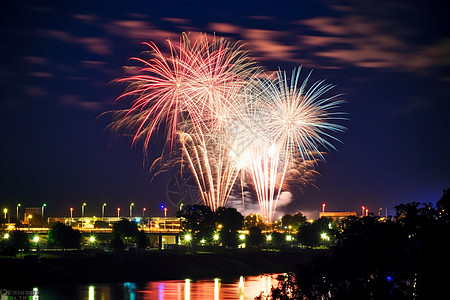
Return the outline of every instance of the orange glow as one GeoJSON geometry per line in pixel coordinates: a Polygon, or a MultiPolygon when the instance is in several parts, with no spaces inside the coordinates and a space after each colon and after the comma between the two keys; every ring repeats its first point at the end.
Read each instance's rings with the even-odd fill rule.
{"type": "Polygon", "coordinates": [[[266,276],[257,276],[241,277],[234,282],[223,282],[218,278],[206,280],[197,280],[193,281],[189,279],[181,280],[168,280],[156,282],[148,282],[140,292],[144,292],[148,299],[153,299],[176,300],[183,299],[187,300],[212,299],[230,299],[230,295],[235,295],[239,297],[233,299],[253,299],[262,293],[266,296],[270,293],[272,287],[276,287],[279,282],[275,279],[278,275],[266,276]]]}

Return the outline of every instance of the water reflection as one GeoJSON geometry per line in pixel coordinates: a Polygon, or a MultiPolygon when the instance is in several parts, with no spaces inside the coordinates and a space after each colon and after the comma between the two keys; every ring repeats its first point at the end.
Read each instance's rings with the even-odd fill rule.
{"type": "Polygon", "coordinates": [[[214,300],[219,300],[219,280],[220,279],[216,278],[214,280],[214,300]]]}
{"type": "Polygon", "coordinates": [[[136,290],[137,288],[135,283],[131,282],[126,282],[122,285],[124,285],[124,289],[128,295],[128,297],[127,299],[131,300],[135,300],[136,298],[136,290]]]}
{"type": "Polygon", "coordinates": [[[153,281],[141,283],[126,282],[121,284],[102,284],[60,287],[43,287],[39,288],[39,295],[41,299],[86,299],[90,300],[97,299],[130,299],[128,300],[143,299],[174,300],[198,300],[202,299],[221,300],[233,299],[246,300],[252,300],[261,294],[266,295],[270,292],[272,286],[276,286],[278,282],[276,278],[278,274],[273,275],[241,277],[229,280],[219,278],[200,280],[194,280],[190,279],[180,280],[153,281]]]}
{"type": "Polygon", "coordinates": [[[94,300],[95,298],[95,287],[91,285],[90,287],[89,285],[89,290],[88,299],[90,300],[94,300]]]}
{"type": "Polygon", "coordinates": [[[239,281],[239,287],[238,285],[239,289],[238,294],[240,300],[243,300],[244,298],[244,277],[242,276],[240,276],[239,281]]]}
{"type": "Polygon", "coordinates": [[[185,281],[184,294],[185,292],[184,299],[186,300],[190,300],[190,279],[186,279],[185,281]]]}
{"type": "Polygon", "coordinates": [[[267,295],[270,291],[272,286],[276,286],[278,282],[275,275],[270,276],[253,276],[244,278],[242,275],[238,280],[227,281],[223,281],[218,278],[211,280],[203,280],[191,281],[190,279],[175,281],[149,282],[140,290],[136,291],[138,299],[180,300],[186,300],[211,299],[217,300],[222,299],[241,299],[239,300],[252,299],[261,294],[267,295]],[[155,293],[157,289],[157,296],[155,293]]]}

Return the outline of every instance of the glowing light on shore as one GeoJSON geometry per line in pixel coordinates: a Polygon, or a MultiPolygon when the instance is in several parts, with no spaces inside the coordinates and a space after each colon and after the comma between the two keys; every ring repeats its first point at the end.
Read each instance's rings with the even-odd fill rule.
{"type": "Polygon", "coordinates": [[[184,237],[185,241],[187,242],[191,241],[192,238],[190,234],[186,234],[184,237]]]}

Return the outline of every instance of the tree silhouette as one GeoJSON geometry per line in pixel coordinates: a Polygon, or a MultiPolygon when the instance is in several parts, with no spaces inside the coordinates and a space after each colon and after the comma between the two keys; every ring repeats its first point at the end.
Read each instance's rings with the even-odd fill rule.
{"type": "Polygon", "coordinates": [[[236,247],[239,243],[238,230],[242,229],[244,217],[234,208],[219,207],[215,214],[216,214],[216,222],[221,225],[220,234],[223,245],[229,247],[236,247]]]}
{"type": "MultiPolygon", "coordinates": [[[[293,231],[297,231],[299,227],[306,223],[307,222],[307,218],[300,212],[298,212],[291,217],[288,223],[288,226],[291,225],[293,231]]],[[[284,225],[284,222],[283,223],[284,225]]]]}
{"type": "Polygon", "coordinates": [[[64,249],[79,249],[81,246],[81,235],[79,230],[75,230],[71,227],[64,224],[59,221],[52,226],[48,232],[47,237],[47,242],[49,247],[64,249]]]}
{"type": "Polygon", "coordinates": [[[137,240],[137,244],[139,249],[144,249],[150,245],[149,239],[146,236],[144,231],[139,231],[137,240]]]}
{"type": "Polygon", "coordinates": [[[24,231],[15,230],[9,232],[9,237],[2,240],[0,246],[2,255],[13,256],[17,255],[18,253],[22,253],[28,251],[30,247],[30,243],[27,235],[24,231]]]}
{"type": "Polygon", "coordinates": [[[244,220],[245,228],[249,229],[253,227],[257,227],[263,230],[267,229],[267,225],[263,222],[263,217],[259,214],[249,214],[251,215],[247,215],[244,220]]]}
{"type": "Polygon", "coordinates": [[[136,222],[131,222],[126,219],[123,219],[113,225],[113,230],[111,244],[112,247],[117,250],[120,249],[124,249],[125,245],[130,245],[138,241],[139,231],[136,222]]]}
{"type": "Polygon", "coordinates": [[[321,245],[329,245],[334,243],[335,233],[332,229],[333,227],[329,225],[333,223],[332,219],[323,217],[311,223],[305,223],[299,227],[297,236],[298,242],[305,246],[310,247],[317,247],[321,245]]]}
{"type": "Polygon", "coordinates": [[[201,239],[210,240],[213,236],[215,230],[215,226],[216,220],[215,215],[208,206],[198,205],[186,205],[176,214],[180,219],[182,231],[192,234],[192,244],[195,246],[201,239]]]}
{"type": "Polygon", "coordinates": [[[439,215],[440,213],[441,218],[443,218],[447,221],[449,221],[450,203],[450,189],[447,189],[443,191],[443,194],[439,201],[437,203],[437,208],[439,215]]]}
{"type": "MultiPolygon", "coordinates": [[[[272,299],[441,299],[447,292],[448,278],[445,274],[450,267],[448,239],[450,233],[448,217],[445,213],[448,190],[445,190],[436,207],[429,203],[413,202],[396,206],[396,217],[392,220],[371,216],[359,218],[351,217],[343,222],[342,231],[334,248],[316,253],[310,263],[299,266],[296,276],[291,276],[272,293],[272,299]]],[[[302,226],[299,231],[299,238],[306,227],[313,232],[315,222],[310,225],[302,226]]]]}
{"type": "Polygon", "coordinates": [[[122,239],[119,234],[115,233],[113,233],[112,236],[110,243],[112,249],[116,251],[123,251],[125,246],[125,245],[122,239]]]}
{"type": "Polygon", "coordinates": [[[258,248],[259,247],[264,243],[264,236],[262,233],[260,228],[255,226],[249,229],[249,234],[248,243],[250,247],[258,248]]]}

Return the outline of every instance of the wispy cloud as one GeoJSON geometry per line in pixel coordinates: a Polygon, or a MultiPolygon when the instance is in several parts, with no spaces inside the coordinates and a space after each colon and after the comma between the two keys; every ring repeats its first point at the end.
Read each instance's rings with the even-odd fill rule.
{"type": "Polygon", "coordinates": [[[104,108],[104,103],[93,101],[86,101],[82,99],[79,95],[70,94],[62,96],[59,100],[60,100],[60,104],[64,106],[75,107],[84,110],[91,110],[95,111],[100,110],[104,108]]]}
{"type": "MultiPolygon", "coordinates": [[[[73,21],[84,27],[92,27],[92,35],[87,35],[85,31],[70,31],[60,28],[40,30],[44,37],[55,39],[61,42],[80,46],[91,53],[105,57],[113,57],[117,52],[116,41],[136,43],[136,50],[141,41],[155,41],[164,51],[167,39],[178,40],[182,31],[202,32],[228,37],[234,41],[241,40],[252,56],[272,71],[279,66],[283,69],[304,64],[308,68],[320,68],[337,69],[351,67],[378,69],[386,69],[423,75],[438,76],[450,81],[450,76],[437,74],[434,69],[448,68],[450,64],[450,37],[445,37],[432,39],[418,43],[414,28],[406,27],[388,14],[396,10],[409,11],[413,8],[407,3],[399,8],[386,3],[391,10],[386,12],[380,8],[368,9],[365,1],[354,0],[348,5],[323,4],[333,13],[329,14],[324,9],[324,14],[313,17],[280,19],[280,16],[261,15],[247,15],[229,20],[221,18],[216,20],[212,17],[207,17],[201,22],[186,15],[176,15],[152,16],[141,13],[123,14],[122,17],[108,18],[100,14],[79,13],[70,15],[73,21]]],[[[66,71],[68,78],[83,78],[80,74],[86,71],[105,75],[116,76],[103,61],[93,59],[80,61],[80,65],[71,67],[81,69],[66,71]]],[[[48,58],[36,56],[28,56],[26,60],[37,67],[52,65],[48,58]]],[[[43,78],[53,75],[52,70],[40,68],[29,73],[30,77],[43,78]]],[[[85,101],[80,98],[68,102],[85,101]]],[[[86,108],[96,106],[90,102],[86,108]]],[[[60,63],[54,68],[62,68],[60,63]]]]}
{"type": "Polygon", "coordinates": [[[356,13],[351,9],[347,7],[343,14],[335,17],[317,17],[293,22],[299,26],[298,40],[305,46],[305,51],[318,58],[327,59],[326,64],[332,64],[365,68],[388,68],[403,72],[414,72],[418,74],[426,75],[431,68],[438,67],[450,66],[450,59],[448,55],[450,48],[450,38],[442,38],[428,44],[419,43],[413,38],[414,34],[413,30],[399,29],[395,20],[386,20],[378,16],[372,16],[356,13]]]}
{"type": "Polygon", "coordinates": [[[110,35],[125,37],[129,39],[137,40],[142,42],[151,40],[160,42],[164,41],[169,38],[174,39],[179,39],[179,33],[172,32],[167,30],[161,29],[147,21],[143,20],[113,20],[108,23],[102,25],[107,33],[112,34],[110,35]]]}
{"type": "Polygon", "coordinates": [[[74,36],[71,32],[59,30],[45,30],[42,35],[52,38],[54,38],[62,42],[81,45],[85,47],[89,51],[95,54],[102,55],[111,55],[111,46],[109,42],[106,38],[100,37],[80,37],[74,36]]]}

